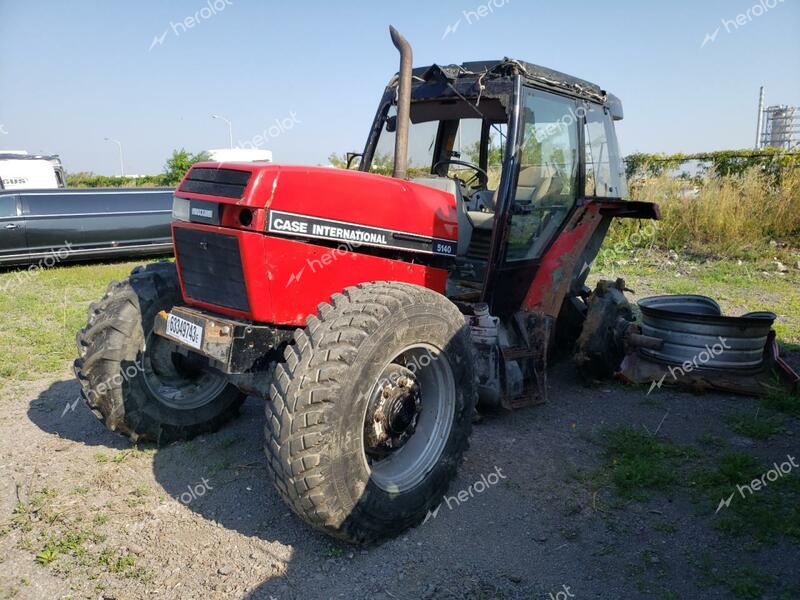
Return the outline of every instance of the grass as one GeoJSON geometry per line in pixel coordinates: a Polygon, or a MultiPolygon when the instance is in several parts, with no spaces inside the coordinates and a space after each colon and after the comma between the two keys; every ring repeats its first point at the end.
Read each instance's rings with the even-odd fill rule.
{"type": "Polygon", "coordinates": [[[730,415],[726,418],[728,424],[734,432],[747,437],[760,440],[766,440],[782,431],[783,420],[777,417],[761,416],[757,413],[753,415],[744,414],[730,415]]]}
{"type": "Polygon", "coordinates": [[[324,553],[324,557],[330,559],[336,559],[340,558],[345,554],[342,548],[335,546],[330,546],[325,549],[324,553]]]}
{"type": "Polygon", "coordinates": [[[676,483],[676,468],[694,453],[690,449],[679,447],[668,442],[660,440],[642,431],[627,426],[605,431],[602,440],[605,447],[606,466],[618,494],[625,498],[644,499],[648,490],[668,490],[676,483]]]}
{"type": "Polygon", "coordinates": [[[800,474],[793,471],[774,481],[767,481],[767,485],[751,494],[745,489],[743,498],[736,487],[749,484],[775,467],[771,465],[761,465],[751,456],[739,453],[727,453],[722,456],[716,465],[695,472],[690,479],[697,495],[696,500],[702,508],[701,512],[713,513],[714,527],[722,533],[736,537],[748,536],[760,544],[776,542],[779,537],[784,536],[800,541],[800,474]],[[720,500],[731,498],[730,506],[720,506],[720,500]]]}
{"type": "Polygon", "coordinates": [[[42,270],[24,270],[0,271],[0,311],[3,315],[0,325],[0,355],[4,356],[0,364],[0,390],[13,382],[26,382],[54,373],[59,373],[67,368],[76,355],[75,334],[86,323],[88,304],[101,298],[109,282],[126,277],[132,269],[143,261],[100,264],[71,265],[42,270]]]}
{"type": "Polygon", "coordinates": [[[800,395],[790,393],[783,389],[777,388],[764,398],[762,403],[766,408],[784,413],[796,417],[800,417],[800,395]]]}
{"type": "MultiPolygon", "coordinates": [[[[17,533],[17,546],[31,553],[33,562],[59,575],[74,575],[94,579],[104,572],[126,579],[133,578],[146,582],[153,577],[147,570],[136,565],[136,556],[105,544],[108,536],[99,528],[109,522],[108,516],[98,512],[91,520],[74,510],[75,501],[70,498],[71,494],[62,497],[53,489],[45,488],[31,494],[27,502],[18,502],[13,512],[11,520],[4,525],[17,533]]],[[[136,499],[151,494],[147,486],[137,486],[130,494],[136,499]]]]}
{"type": "MultiPolygon", "coordinates": [[[[800,237],[800,173],[798,169],[785,169],[778,185],[772,178],[756,169],[751,169],[740,175],[718,176],[711,174],[695,182],[698,188],[697,197],[685,197],[686,181],[666,174],[659,177],[630,181],[631,198],[659,203],[662,219],[655,235],[642,237],[640,242],[665,250],[688,251],[705,256],[712,255],[748,259],[764,256],[770,249],[770,242],[796,242],[800,237]]],[[[632,233],[638,228],[635,222],[625,220],[614,226],[611,235],[612,240],[630,240],[632,233]]]]}
{"type": "Polygon", "coordinates": [[[671,534],[676,532],[678,529],[676,525],[672,523],[665,521],[657,521],[653,526],[653,530],[663,533],[667,533],[671,534]]]}
{"type": "Polygon", "coordinates": [[[706,585],[721,586],[727,588],[731,593],[733,597],[743,600],[758,600],[762,598],[768,589],[776,583],[775,578],[762,573],[756,568],[750,565],[742,565],[732,569],[720,571],[711,555],[705,555],[698,566],[706,585]]]}

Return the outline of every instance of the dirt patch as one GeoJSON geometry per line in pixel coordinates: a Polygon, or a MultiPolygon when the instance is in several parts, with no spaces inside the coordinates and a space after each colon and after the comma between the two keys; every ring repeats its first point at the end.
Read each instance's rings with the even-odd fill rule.
{"type": "MultiPolygon", "coordinates": [[[[65,371],[58,379],[15,388],[0,403],[0,598],[84,597],[89,598],[196,597],[265,598],[573,598],[792,598],[800,596],[798,536],[778,535],[759,540],[751,533],[720,531],[717,501],[700,494],[691,474],[714,468],[725,453],[747,454],[764,467],[798,454],[798,420],[780,415],[780,428],[765,439],[752,439],[732,431],[730,416],[766,414],[758,401],[723,394],[689,395],[666,389],[647,395],[647,389],[611,385],[587,388],[575,380],[571,365],[561,364],[552,373],[549,403],[541,407],[490,416],[475,428],[469,453],[445,501],[423,525],[377,547],[359,548],[340,544],[312,531],[289,512],[269,483],[261,450],[263,414],[260,400],[249,398],[239,419],[216,434],[161,449],[131,448],[125,439],[107,431],[77,399],[78,387],[65,371]],[[677,447],[690,449],[666,489],[645,489],[637,498],[620,495],[604,432],[623,426],[677,447]]],[[[758,504],[772,492],[768,489],[735,502],[758,504]]],[[[800,471],[786,475],[786,481],[800,480],[800,471]]]]}

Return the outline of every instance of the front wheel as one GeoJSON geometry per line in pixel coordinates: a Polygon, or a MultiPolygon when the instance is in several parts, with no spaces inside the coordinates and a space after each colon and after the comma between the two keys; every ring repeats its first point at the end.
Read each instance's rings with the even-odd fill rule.
{"type": "Polygon", "coordinates": [[[266,452],[275,486],[292,509],[312,526],[352,543],[369,543],[391,536],[420,523],[446,492],[467,447],[477,393],[473,372],[471,341],[463,316],[447,298],[430,290],[409,284],[376,282],[347,289],[319,307],[319,317],[309,317],[306,329],[296,331],[294,342],[285,350],[285,362],[277,365],[266,412],[266,452]]]}
{"type": "Polygon", "coordinates": [[[151,441],[161,445],[214,431],[236,416],[245,396],[219,373],[205,369],[201,358],[179,353],[176,345],[153,333],[154,318],[159,311],[170,309],[181,301],[175,263],[162,262],[135,269],[130,277],[120,282],[112,282],[103,298],[90,306],[87,326],[77,333],[78,356],[74,367],[85,401],[107,428],[125,434],[133,441],[151,441]]]}

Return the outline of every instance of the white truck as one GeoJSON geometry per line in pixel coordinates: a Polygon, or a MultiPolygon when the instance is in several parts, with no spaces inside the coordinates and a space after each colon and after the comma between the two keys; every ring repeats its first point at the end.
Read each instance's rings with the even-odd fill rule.
{"type": "Polygon", "coordinates": [[[227,149],[212,149],[207,151],[211,161],[219,162],[267,162],[271,163],[273,159],[272,151],[254,148],[231,148],[227,149]]]}
{"type": "Polygon", "coordinates": [[[60,159],[57,155],[32,155],[25,151],[13,150],[0,150],[0,189],[52,189],[65,187],[65,175],[60,159]]]}

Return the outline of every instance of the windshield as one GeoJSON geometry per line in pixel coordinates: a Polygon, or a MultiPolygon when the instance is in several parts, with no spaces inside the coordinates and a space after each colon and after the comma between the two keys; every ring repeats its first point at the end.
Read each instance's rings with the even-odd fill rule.
{"type": "MultiPolygon", "coordinates": [[[[409,129],[408,171],[411,178],[429,175],[435,163],[444,160],[465,162],[484,168],[489,177],[488,188],[495,188],[499,182],[507,127],[505,123],[491,122],[470,111],[469,116],[460,119],[432,120],[411,123],[409,129]],[[481,149],[484,138],[487,145],[485,167],[481,166],[481,149]],[[437,138],[440,138],[441,148],[437,148],[437,138]]],[[[383,126],[370,167],[370,172],[388,175],[392,172],[396,133],[383,126]]],[[[468,181],[475,175],[475,169],[462,165],[450,164],[436,170],[439,174],[468,181]]],[[[396,107],[389,106],[386,123],[392,123],[396,114],[396,107]]]]}
{"type": "MultiPolygon", "coordinates": [[[[408,171],[409,177],[417,177],[430,173],[435,151],[435,145],[439,122],[434,121],[419,123],[411,123],[409,130],[408,171]]],[[[384,126],[377,144],[370,168],[370,172],[386,175],[391,175],[392,171],[395,146],[396,133],[389,130],[384,126]]],[[[387,116],[387,122],[396,117],[396,106],[390,106],[387,116]]]]}

